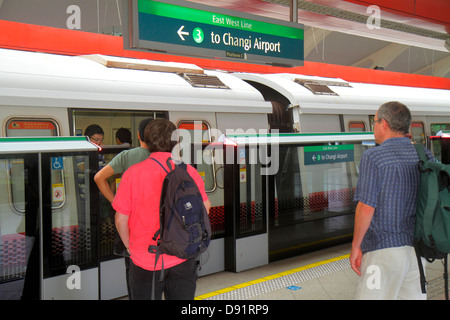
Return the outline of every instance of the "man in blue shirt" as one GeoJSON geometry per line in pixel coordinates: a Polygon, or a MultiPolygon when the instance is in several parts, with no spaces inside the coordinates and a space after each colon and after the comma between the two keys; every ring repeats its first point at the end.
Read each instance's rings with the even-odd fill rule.
{"type": "Polygon", "coordinates": [[[380,145],[365,151],[360,163],[360,174],[355,195],[356,206],[354,234],[350,259],[351,267],[360,277],[356,292],[356,299],[425,299],[426,295],[421,294],[418,265],[413,245],[416,203],[419,183],[419,172],[416,166],[419,160],[415,147],[407,136],[411,122],[411,115],[409,109],[404,105],[398,102],[389,102],[381,105],[375,116],[374,123],[374,130],[375,142],[380,145]]]}

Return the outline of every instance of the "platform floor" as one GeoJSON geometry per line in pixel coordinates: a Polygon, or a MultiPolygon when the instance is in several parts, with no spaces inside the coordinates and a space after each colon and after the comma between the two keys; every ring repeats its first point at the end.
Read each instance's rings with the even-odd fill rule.
{"type": "MultiPolygon", "coordinates": [[[[349,261],[350,243],[349,243],[278,261],[259,267],[237,273],[229,272],[222,272],[200,277],[197,282],[196,300],[350,300],[354,298],[355,289],[358,277],[350,267],[349,261]]],[[[427,263],[426,267],[428,286],[428,300],[445,300],[444,291],[443,266],[441,261],[436,261],[431,264],[427,263]]]]}

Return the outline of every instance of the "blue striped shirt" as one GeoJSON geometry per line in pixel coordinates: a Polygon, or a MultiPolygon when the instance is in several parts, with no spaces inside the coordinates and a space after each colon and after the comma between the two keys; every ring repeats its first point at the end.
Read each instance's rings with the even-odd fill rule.
{"type": "MultiPolygon", "coordinates": [[[[386,139],[380,146],[369,149],[363,154],[360,164],[360,173],[354,199],[375,208],[374,214],[368,230],[361,245],[362,252],[366,252],[385,248],[403,246],[412,246],[413,242],[415,222],[416,201],[420,176],[417,166],[419,159],[416,149],[408,137],[386,139]]],[[[426,154],[430,157],[428,149],[426,154]]]]}

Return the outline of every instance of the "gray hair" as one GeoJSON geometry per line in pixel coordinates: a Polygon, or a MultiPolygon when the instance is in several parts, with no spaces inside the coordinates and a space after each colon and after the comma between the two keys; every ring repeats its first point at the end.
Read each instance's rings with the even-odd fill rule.
{"type": "Polygon", "coordinates": [[[412,119],[410,111],[405,105],[399,102],[395,101],[391,101],[383,104],[379,107],[378,112],[378,120],[384,119],[388,124],[391,130],[402,133],[409,133],[409,128],[411,124],[412,119]]]}

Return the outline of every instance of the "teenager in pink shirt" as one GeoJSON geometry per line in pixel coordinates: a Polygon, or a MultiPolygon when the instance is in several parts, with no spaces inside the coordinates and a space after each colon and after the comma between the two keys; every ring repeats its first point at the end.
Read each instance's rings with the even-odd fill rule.
{"type": "MultiPolygon", "coordinates": [[[[156,271],[155,292],[155,299],[161,299],[163,291],[166,299],[174,299],[178,300],[193,299],[195,294],[197,275],[197,267],[195,259],[184,260],[172,255],[163,255],[163,259],[159,258],[155,270],[155,254],[148,253],[148,246],[157,243],[151,238],[159,228],[159,208],[162,185],[166,173],[152,158],[167,166],[166,161],[171,156],[171,152],[176,142],[171,140],[172,133],[176,128],[174,124],[164,119],[155,119],[146,127],[144,139],[151,153],[150,158],[132,166],[124,174],[112,205],[116,212],[115,220],[117,229],[125,246],[129,250],[131,259],[130,276],[131,300],[151,299],[153,274],[156,271]],[[159,281],[162,259],[164,263],[164,281],[159,281]]],[[[210,202],[206,194],[202,178],[192,166],[188,165],[186,169],[197,185],[202,195],[206,208],[209,213],[210,202]]]]}

